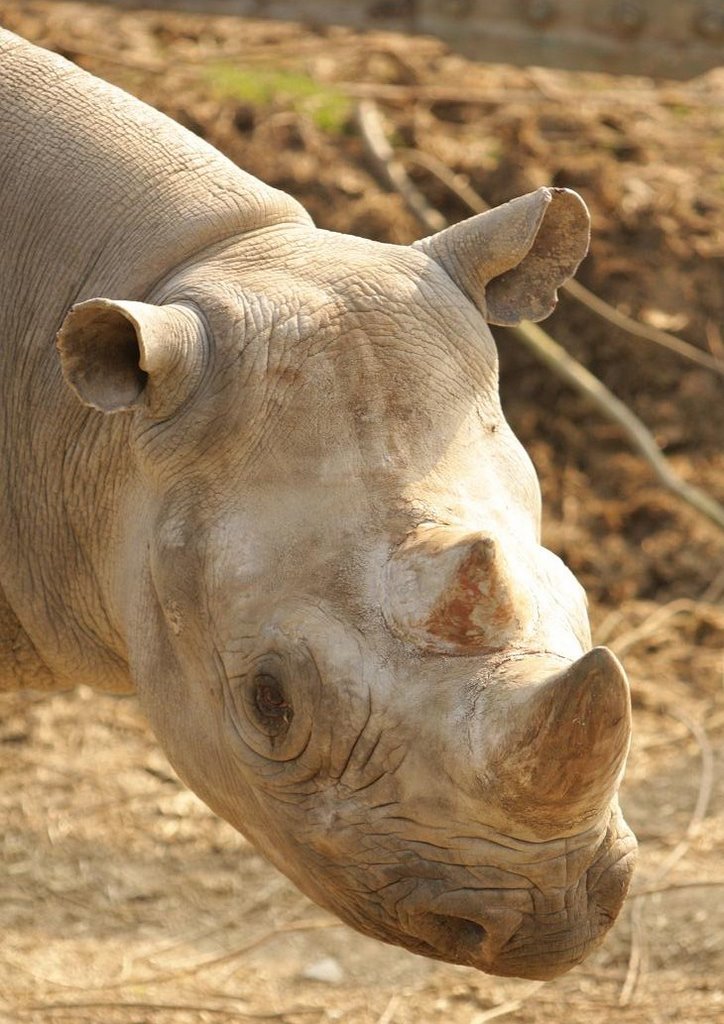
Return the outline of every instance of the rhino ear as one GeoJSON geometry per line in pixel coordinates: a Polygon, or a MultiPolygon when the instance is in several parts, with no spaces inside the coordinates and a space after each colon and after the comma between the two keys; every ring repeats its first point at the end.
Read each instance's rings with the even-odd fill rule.
{"type": "Polygon", "coordinates": [[[525,319],[538,321],[550,314],[555,307],[558,287],[573,274],[588,250],[590,235],[590,218],[585,204],[578,194],[568,189],[541,189],[454,225],[413,244],[442,266],[492,324],[511,326],[525,319]]]}
{"type": "Polygon", "coordinates": [[[63,320],[57,340],[63,374],[82,402],[106,413],[130,410],[143,405],[154,419],[166,419],[176,411],[198,384],[206,362],[207,336],[202,318],[191,305],[175,304],[157,306],[141,302],[96,298],[74,305],[63,320]]]}

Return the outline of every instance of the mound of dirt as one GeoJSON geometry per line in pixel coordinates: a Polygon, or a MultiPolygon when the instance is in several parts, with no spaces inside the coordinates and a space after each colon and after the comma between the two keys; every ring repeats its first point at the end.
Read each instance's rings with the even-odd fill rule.
{"type": "MultiPolygon", "coordinates": [[[[637,728],[623,797],[628,818],[642,841],[637,890],[662,890],[633,900],[600,952],[572,974],[539,988],[429,962],[359,937],[307,903],[238,836],[182,788],[160,754],[132,699],[119,700],[88,694],[5,696],[0,703],[0,767],[3,771],[0,985],[7,1021],[176,1024],[223,1020],[343,1021],[347,1024],[480,1024],[501,1015],[512,1022],[706,1022],[724,1018],[724,915],[720,901],[724,833],[720,754],[724,719],[722,660],[724,569],[720,530],[662,489],[619,432],[500,329],[502,404],[535,463],[543,486],[546,542],[568,562],[589,592],[596,638],[623,655],[633,683],[637,728]]],[[[716,71],[686,84],[472,64],[432,40],[222,18],[117,11],[72,3],[0,0],[1,24],[64,55],[163,110],[265,181],[296,195],[322,227],[405,244],[422,232],[400,197],[381,187],[354,123],[353,100],[361,95],[378,98],[392,140],[428,201],[452,221],[469,213],[459,195],[437,173],[433,157],[493,205],[543,184],[576,187],[593,210],[593,246],[578,278],[614,306],[722,358],[724,215],[724,72],[716,71]]],[[[721,377],[662,348],[624,334],[566,295],[545,327],[644,420],[680,475],[724,500],[724,397],[721,377]]]]}

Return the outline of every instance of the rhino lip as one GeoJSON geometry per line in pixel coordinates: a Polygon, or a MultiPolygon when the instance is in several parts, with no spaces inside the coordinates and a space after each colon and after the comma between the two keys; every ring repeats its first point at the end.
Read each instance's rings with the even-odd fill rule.
{"type": "Polygon", "coordinates": [[[609,916],[601,906],[594,925],[561,929],[557,934],[541,934],[537,936],[530,931],[530,915],[508,910],[488,910],[484,913],[491,919],[491,929],[469,917],[432,911],[420,911],[404,915],[404,920],[372,919],[366,914],[353,912],[349,907],[335,912],[355,929],[376,939],[405,949],[412,953],[440,961],[473,968],[493,975],[538,980],[551,980],[565,973],[581,962],[603,939],[615,916],[609,916]]]}
{"type": "MultiPolygon", "coordinates": [[[[447,917],[443,915],[431,914],[425,916],[424,928],[428,935],[427,940],[414,932],[398,933],[397,943],[412,952],[442,961],[468,967],[499,976],[519,977],[531,980],[551,980],[565,973],[582,961],[602,940],[608,928],[602,929],[598,935],[587,932],[585,936],[572,936],[573,940],[562,947],[552,950],[546,947],[544,938],[539,946],[501,946],[482,925],[469,919],[447,917]]],[[[416,923],[411,922],[412,927],[417,930],[416,923]]]]}
{"type": "Polygon", "coordinates": [[[625,896],[635,859],[635,845],[632,839],[615,856],[609,848],[590,867],[554,916],[543,900],[536,909],[536,898],[532,911],[489,903],[490,891],[460,890],[425,899],[419,894],[402,899],[396,904],[394,919],[365,920],[361,930],[420,955],[480,970],[491,974],[537,980],[551,980],[573,968],[601,943],[616,917],[625,896]]]}

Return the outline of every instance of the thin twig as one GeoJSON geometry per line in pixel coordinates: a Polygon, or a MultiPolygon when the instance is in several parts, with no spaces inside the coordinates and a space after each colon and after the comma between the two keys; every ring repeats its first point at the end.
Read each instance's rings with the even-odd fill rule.
{"type": "Polygon", "coordinates": [[[705,327],[706,338],[709,349],[713,356],[721,361],[724,360],[724,344],[719,326],[712,320],[707,320],[705,327]]]}
{"type": "Polygon", "coordinates": [[[685,855],[694,839],[698,836],[707,813],[713,788],[714,774],[714,757],[713,750],[704,726],[687,715],[678,708],[668,706],[667,713],[683,724],[689,730],[699,746],[701,759],[700,783],[696,803],[684,836],[664,862],[654,877],[653,882],[661,882],[675,864],[685,855]]]}
{"type": "Polygon", "coordinates": [[[202,1013],[221,1015],[228,1018],[232,1017],[263,1021],[284,1020],[287,1016],[296,1014],[319,1013],[319,1009],[310,1007],[292,1008],[282,1012],[252,1012],[230,1007],[218,1007],[206,1005],[175,1003],[158,1003],[142,1001],[84,1001],[80,1002],[59,1002],[40,1004],[32,1004],[25,1007],[18,1007],[15,1012],[22,1014],[37,1012],[53,1013],[57,1011],[85,1009],[95,1009],[163,1011],[168,1010],[183,1012],[202,1013]]]}
{"type": "MultiPolygon", "coordinates": [[[[534,104],[541,99],[540,88],[491,88],[488,84],[483,91],[452,86],[442,86],[423,83],[417,84],[400,84],[338,80],[333,83],[335,88],[354,98],[361,98],[408,105],[410,102],[431,103],[445,103],[484,107],[503,106],[520,103],[534,104]]],[[[628,89],[624,91],[605,89],[586,92],[585,102],[588,107],[596,108],[609,105],[650,107],[654,101],[663,108],[682,105],[680,97],[670,99],[651,89],[628,89]]],[[[686,97],[686,106],[699,110],[710,110],[716,108],[717,98],[714,94],[711,99],[697,97],[690,93],[686,97]]],[[[555,98],[557,103],[570,103],[571,94],[567,91],[559,98],[555,98]]]]}
{"type": "Polygon", "coordinates": [[[391,146],[386,137],[379,112],[375,103],[370,100],[362,100],[357,104],[356,111],[357,122],[368,153],[385,185],[400,195],[414,216],[430,231],[435,232],[447,227],[447,222],[443,215],[428,203],[426,199],[410,180],[403,166],[396,160],[391,146]]]}
{"type": "Polygon", "coordinates": [[[724,879],[715,879],[711,880],[692,880],[675,883],[648,886],[642,889],[633,891],[630,895],[630,898],[659,894],[679,890],[694,888],[719,887],[724,886],[724,879]]]}
{"type": "Polygon", "coordinates": [[[632,899],[630,916],[631,928],[631,938],[627,971],[619,998],[619,1006],[624,1007],[629,1005],[632,1001],[641,978],[645,972],[648,962],[648,944],[643,920],[644,904],[643,897],[632,899]]]}
{"type": "Polygon", "coordinates": [[[138,977],[130,977],[96,986],[79,986],[47,980],[48,984],[58,988],[82,989],[84,991],[117,991],[131,987],[144,986],[174,982],[180,978],[190,977],[208,969],[239,958],[281,935],[305,931],[342,927],[342,922],[324,919],[310,921],[292,922],[267,932],[243,946],[237,947],[225,953],[202,960],[186,967],[180,967],[138,977]]]}
{"type": "Polygon", "coordinates": [[[619,425],[627,436],[630,443],[650,466],[660,483],[667,489],[711,521],[724,530],[724,507],[707,493],[679,477],[671,468],[652,435],[638,417],[597,378],[536,324],[524,322],[510,329],[540,360],[590,401],[606,417],[619,425]]]}
{"type": "MultiPolygon", "coordinates": [[[[321,919],[309,921],[293,922],[279,927],[242,946],[220,955],[204,960],[185,968],[176,969],[165,975],[142,979],[143,985],[158,980],[191,976],[209,968],[232,961],[240,957],[279,936],[297,932],[342,927],[342,923],[334,920],[321,919]]],[[[132,984],[129,981],[123,984],[132,984]]]]}
{"type": "Polygon", "coordinates": [[[405,148],[396,151],[396,155],[407,163],[413,163],[425,169],[431,174],[455,196],[463,202],[473,214],[487,212],[491,206],[483,200],[462,175],[454,173],[442,160],[433,155],[414,148],[405,148]]]}
{"type": "Polygon", "coordinates": [[[629,609],[615,608],[605,616],[603,621],[595,631],[595,635],[596,643],[600,645],[606,644],[624,618],[629,614],[629,609]]]}
{"type": "Polygon", "coordinates": [[[518,998],[500,1003],[488,1010],[476,1015],[471,1019],[470,1024],[485,1024],[487,1022],[517,1011],[520,1007],[546,983],[542,981],[537,981],[528,986],[525,992],[521,994],[518,998]]]}
{"type": "Polygon", "coordinates": [[[400,997],[394,993],[389,1000],[385,1009],[375,1024],[392,1024],[395,1015],[400,1002],[400,997]]]}
{"type": "Polygon", "coordinates": [[[596,639],[599,644],[607,643],[620,658],[636,644],[652,636],[673,617],[687,612],[702,619],[708,616],[721,615],[721,609],[716,606],[724,593],[724,569],[722,569],[707,586],[697,599],[680,598],[657,607],[636,626],[620,635],[614,637],[615,630],[626,616],[619,608],[609,613],[596,631],[596,639]]]}
{"type": "Polygon", "coordinates": [[[717,604],[724,593],[724,568],[717,574],[702,594],[700,600],[704,603],[717,604]]]}
{"type": "MultiPolygon", "coordinates": [[[[700,747],[701,765],[699,787],[696,802],[683,837],[655,872],[650,884],[654,887],[659,886],[670,871],[685,855],[699,832],[707,813],[713,787],[714,769],[713,751],[704,727],[676,708],[666,707],[666,713],[678,720],[687,727],[700,747]]],[[[631,922],[632,928],[630,954],[626,975],[619,998],[619,1005],[628,1006],[633,999],[641,977],[645,972],[648,955],[648,943],[643,922],[646,892],[640,892],[632,897],[631,922]]]]}
{"type": "Polygon", "coordinates": [[[238,925],[240,919],[250,917],[253,912],[269,904],[270,898],[282,882],[280,878],[275,878],[272,882],[264,886],[261,891],[257,891],[254,898],[236,907],[234,913],[225,918],[215,920],[215,924],[200,931],[197,929],[160,947],[156,947],[153,951],[135,959],[134,963],[144,963],[156,968],[160,967],[159,958],[164,957],[183,946],[198,945],[201,940],[205,940],[219,934],[227,929],[233,924],[238,925]]]}
{"type": "Polygon", "coordinates": [[[616,327],[630,334],[668,349],[724,377],[724,362],[670,333],[635,319],[622,312],[602,299],[575,279],[571,279],[562,286],[565,291],[579,302],[616,327]]]}
{"type": "Polygon", "coordinates": [[[608,647],[620,658],[639,642],[650,637],[673,617],[686,613],[693,613],[699,609],[699,602],[685,598],[674,600],[657,608],[636,627],[609,641],[608,647]]]}
{"type": "MultiPolygon", "coordinates": [[[[652,435],[636,415],[599,380],[538,325],[525,321],[510,330],[543,363],[585,397],[602,413],[621,427],[628,437],[631,444],[648,463],[662,485],[724,530],[724,507],[705,492],[683,480],[672,470],[652,435]]],[[[436,210],[430,216],[431,207],[410,181],[404,168],[397,160],[384,132],[379,110],[373,101],[362,101],[358,106],[357,120],[366,148],[379,176],[387,186],[398,192],[424,228],[433,233],[447,225],[445,218],[436,210]]]]}

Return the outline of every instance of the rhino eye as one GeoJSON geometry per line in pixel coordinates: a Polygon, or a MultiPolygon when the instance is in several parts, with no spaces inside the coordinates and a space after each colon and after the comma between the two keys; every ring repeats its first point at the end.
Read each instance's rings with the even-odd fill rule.
{"type": "Polygon", "coordinates": [[[241,754],[244,749],[267,760],[278,762],[292,762],[307,750],[311,740],[315,716],[321,697],[321,683],[315,661],[301,643],[295,642],[264,653],[253,659],[229,659],[225,664],[225,699],[228,725],[242,745],[234,748],[241,754]]]}
{"type": "Polygon", "coordinates": [[[294,714],[292,706],[288,700],[282,685],[277,678],[267,673],[260,673],[254,677],[252,696],[253,706],[255,715],[260,725],[267,734],[273,737],[283,734],[288,729],[294,714]]]}

